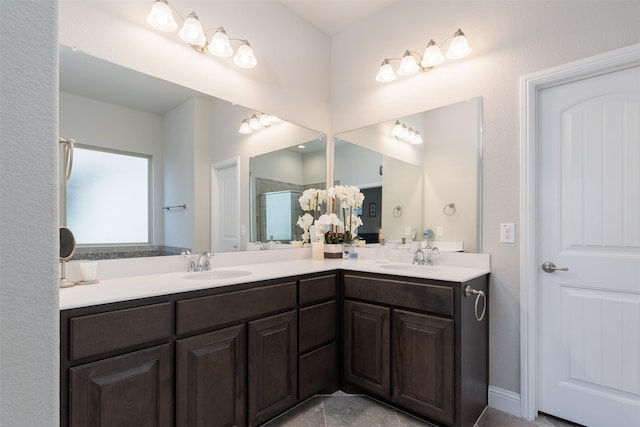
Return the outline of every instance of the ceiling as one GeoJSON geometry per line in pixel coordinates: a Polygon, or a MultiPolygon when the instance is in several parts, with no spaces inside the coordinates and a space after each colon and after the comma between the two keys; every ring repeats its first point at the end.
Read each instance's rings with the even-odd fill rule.
{"type": "Polygon", "coordinates": [[[333,36],[353,24],[382,9],[400,0],[280,0],[281,3],[303,19],[329,36],[333,36]]]}

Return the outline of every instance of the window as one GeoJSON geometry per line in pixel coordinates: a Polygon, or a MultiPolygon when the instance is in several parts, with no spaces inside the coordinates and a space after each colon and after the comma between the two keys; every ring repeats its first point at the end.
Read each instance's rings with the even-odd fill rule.
{"type": "Polygon", "coordinates": [[[74,151],[73,171],[67,185],[66,195],[67,225],[73,232],[78,244],[94,245],[103,244],[118,244],[149,243],[150,167],[150,158],[135,154],[94,149],[87,147],[76,147],[74,151]]]}

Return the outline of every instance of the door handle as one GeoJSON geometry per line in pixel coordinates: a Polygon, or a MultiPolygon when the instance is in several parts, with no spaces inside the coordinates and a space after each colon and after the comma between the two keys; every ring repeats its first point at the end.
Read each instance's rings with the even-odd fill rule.
{"type": "Polygon", "coordinates": [[[556,267],[556,265],[552,262],[546,262],[542,264],[542,270],[547,273],[552,273],[555,271],[567,271],[570,270],[566,267],[562,268],[556,267]]]}

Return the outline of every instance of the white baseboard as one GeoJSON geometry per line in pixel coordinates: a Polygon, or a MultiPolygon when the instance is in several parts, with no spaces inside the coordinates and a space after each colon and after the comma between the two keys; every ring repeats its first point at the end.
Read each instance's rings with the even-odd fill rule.
{"type": "Polygon", "coordinates": [[[489,406],[499,410],[513,415],[519,417],[521,416],[521,411],[520,394],[508,390],[493,386],[489,386],[488,389],[489,406]]]}

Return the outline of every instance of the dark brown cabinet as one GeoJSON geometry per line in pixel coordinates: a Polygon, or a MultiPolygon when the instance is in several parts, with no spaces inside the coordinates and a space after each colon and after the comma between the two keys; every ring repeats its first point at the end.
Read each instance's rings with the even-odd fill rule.
{"type": "Polygon", "coordinates": [[[172,351],[170,343],[159,346],[75,367],[70,370],[70,396],[71,410],[69,424],[74,427],[96,426],[103,427],[113,426],[166,427],[173,425],[173,398],[172,351]]]}
{"type": "Polygon", "coordinates": [[[353,301],[344,301],[344,310],[344,379],[376,395],[390,399],[390,309],[384,307],[353,301]]]}
{"type": "Polygon", "coordinates": [[[248,327],[248,391],[249,399],[248,403],[249,425],[254,426],[263,422],[294,405],[297,401],[297,388],[298,384],[297,373],[297,314],[294,310],[289,312],[249,322],[248,327]]]}
{"type": "Polygon", "coordinates": [[[392,317],[393,330],[392,335],[393,366],[392,373],[393,389],[391,399],[400,405],[434,419],[449,423],[454,421],[454,320],[399,310],[393,310],[392,317]]]}
{"type": "Polygon", "coordinates": [[[176,426],[205,427],[242,426],[246,424],[245,417],[246,404],[245,399],[245,325],[239,325],[232,327],[176,341],[176,426]]]}
{"type": "Polygon", "coordinates": [[[488,320],[477,321],[475,317],[474,298],[464,297],[463,288],[468,285],[487,294],[487,277],[483,276],[469,282],[459,283],[352,272],[344,272],[342,283],[344,296],[343,379],[347,387],[353,387],[380,397],[407,410],[450,426],[472,426],[487,405],[488,363],[488,320]]]}

